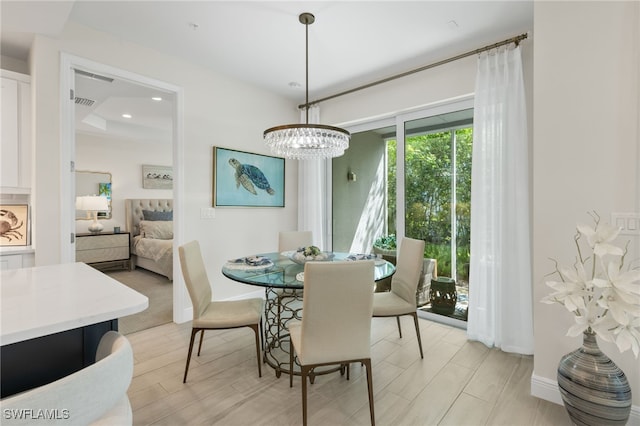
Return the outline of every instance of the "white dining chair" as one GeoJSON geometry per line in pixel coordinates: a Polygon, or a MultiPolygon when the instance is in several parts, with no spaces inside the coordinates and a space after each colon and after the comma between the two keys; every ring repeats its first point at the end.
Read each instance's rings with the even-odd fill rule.
{"type": "Polygon", "coordinates": [[[402,334],[400,322],[400,316],[408,315],[413,317],[421,356],[423,359],[423,352],[417,314],[417,308],[416,293],[423,267],[425,241],[403,237],[398,253],[395,273],[392,277],[390,291],[375,293],[373,301],[373,317],[396,317],[400,338],[402,338],[402,334]]]}
{"type": "Polygon", "coordinates": [[[278,248],[279,252],[290,251],[296,250],[301,247],[304,247],[313,245],[313,235],[311,231],[280,231],[278,238],[278,248]]]}
{"type": "Polygon", "coordinates": [[[263,338],[262,314],[264,309],[264,299],[257,298],[223,301],[212,301],[212,289],[209,281],[198,241],[192,241],[179,247],[179,255],[182,272],[193,306],[193,318],[192,329],[184,375],[183,384],[186,380],[196,334],[200,331],[200,340],[197,355],[200,355],[205,330],[234,329],[232,328],[249,327],[254,331],[255,335],[256,352],[259,375],[261,377],[260,343],[263,338]]]}
{"type": "Polygon", "coordinates": [[[303,313],[301,321],[291,321],[288,326],[292,346],[290,350],[290,386],[293,386],[294,351],[297,355],[302,383],[302,396],[303,424],[307,425],[307,381],[312,370],[318,366],[333,365],[346,366],[348,379],[349,364],[355,362],[362,363],[366,369],[371,425],[375,424],[372,371],[371,366],[371,344],[370,339],[373,305],[374,261],[335,261],[333,262],[311,262],[305,264],[304,283],[303,313]]]}

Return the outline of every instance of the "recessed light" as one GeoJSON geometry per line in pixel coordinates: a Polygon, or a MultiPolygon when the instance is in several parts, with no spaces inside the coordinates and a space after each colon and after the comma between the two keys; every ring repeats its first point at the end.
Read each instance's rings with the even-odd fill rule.
{"type": "Polygon", "coordinates": [[[132,116],[131,114],[125,114],[127,113],[121,115],[123,116],[121,117],[129,119],[133,117],[132,116]]]}
{"type": "Polygon", "coordinates": [[[156,97],[158,96],[150,98],[155,101],[162,101],[162,98],[160,97],[156,97]]]}

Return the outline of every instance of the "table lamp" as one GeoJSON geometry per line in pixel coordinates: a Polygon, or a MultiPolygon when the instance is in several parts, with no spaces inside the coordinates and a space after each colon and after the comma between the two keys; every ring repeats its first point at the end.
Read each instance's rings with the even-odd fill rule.
{"type": "Polygon", "coordinates": [[[100,211],[108,211],[109,208],[108,199],[103,196],[89,195],[91,196],[78,196],[76,199],[76,210],[83,210],[87,211],[87,216],[90,217],[90,214],[93,213],[93,223],[88,228],[89,231],[93,233],[98,233],[102,231],[104,227],[97,221],[97,213],[100,211]]]}

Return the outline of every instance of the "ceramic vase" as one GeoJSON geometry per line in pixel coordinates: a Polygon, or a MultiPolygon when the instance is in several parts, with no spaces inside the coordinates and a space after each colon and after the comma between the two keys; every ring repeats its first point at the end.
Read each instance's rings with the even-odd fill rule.
{"type": "Polygon", "coordinates": [[[445,315],[452,315],[455,311],[457,299],[456,283],[454,279],[446,277],[438,277],[431,280],[430,293],[430,300],[433,312],[445,315]]]}
{"type": "Polygon", "coordinates": [[[622,370],[599,349],[595,333],[585,332],[583,336],[583,346],[579,349],[565,355],[560,361],[557,372],[557,379],[564,405],[572,421],[577,425],[625,425],[630,414],[632,395],[628,381],[622,370]]]}

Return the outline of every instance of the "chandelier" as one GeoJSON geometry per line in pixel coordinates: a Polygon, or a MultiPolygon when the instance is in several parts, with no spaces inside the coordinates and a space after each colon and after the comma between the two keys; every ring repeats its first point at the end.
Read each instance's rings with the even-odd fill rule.
{"type": "Polygon", "coordinates": [[[273,127],[264,131],[263,137],[266,145],[270,147],[272,153],[286,158],[300,160],[329,158],[341,156],[348,147],[351,133],[343,129],[332,126],[316,124],[309,124],[308,75],[308,26],[316,20],[312,13],[303,13],[298,16],[300,23],[305,24],[306,40],[306,101],[305,105],[306,115],[305,124],[292,124],[273,127]]]}

